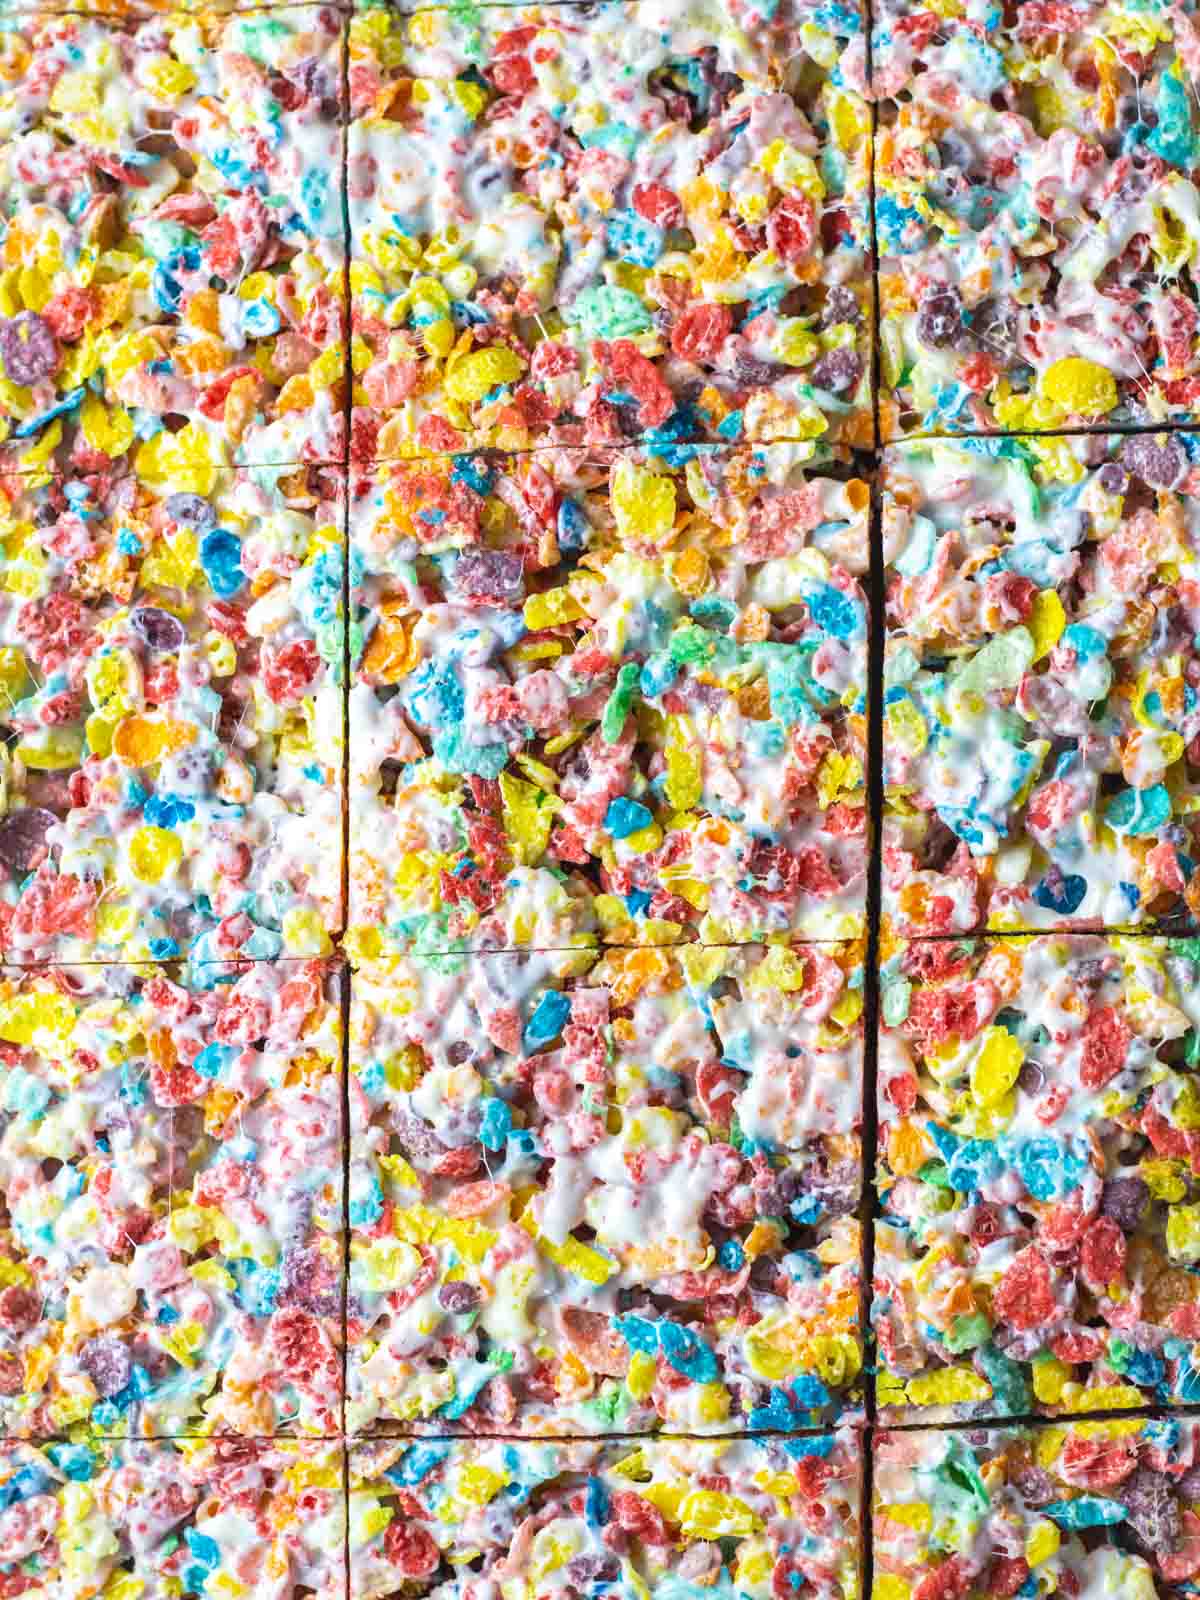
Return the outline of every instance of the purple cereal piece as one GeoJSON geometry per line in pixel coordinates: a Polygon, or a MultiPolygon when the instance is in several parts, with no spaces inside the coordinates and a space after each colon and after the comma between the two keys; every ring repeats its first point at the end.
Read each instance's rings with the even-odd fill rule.
{"type": "Polygon", "coordinates": [[[182,646],[186,635],[182,624],[171,614],[157,607],[147,606],[137,608],[131,613],[130,621],[134,630],[151,651],[162,653],[174,652],[182,646]]]}
{"type": "Polygon", "coordinates": [[[859,324],[862,314],[856,295],[847,286],[838,284],[831,287],[827,294],[821,317],[821,327],[828,327],[844,322],[859,324]]]}
{"type": "Polygon", "coordinates": [[[40,808],[29,808],[14,811],[0,821],[0,859],[13,873],[23,874],[32,870],[40,863],[46,849],[46,837],[49,830],[57,825],[58,819],[51,811],[40,808]]]}
{"type": "Polygon", "coordinates": [[[444,1283],[438,1291],[438,1303],[446,1310],[453,1314],[466,1314],[474,1310],[480,1300],[480,1292],[473,1284],[459,1280],[451,1280],[444,1283]]]}
{"type": "Polygon", "coordinates": [[[88,1341],[78,1352],[79,1365],[92,1381],[99,1395],[106,1399],[118,1393],[128,1385],[132,1371],[132,1360],[128,1349],[122,1340],[113,1335],[100,1335],[88,1341]]]}
{"type": "Polygon", "coordinates": [[[1148,1549],[1157,1553],[1172,1552],[1177,1546],[1181,1531],[1180,1508],[1167,1476],[1140,1466],[1125,1482],[1109,1491],[1111,1496],[1126,1507],[1128,1523],[1132,1530],[1148,1549]]]}
{"type": "Polygon", "coordinates": [[[1161,443],[1153,435],[1127,436],[1120,451],[1120,464],[1152,488],[1166,490],[1175,489],[1188,472],[1188,457],[1177,437],[1168,436],[1161,443]]]}
{"type": "Polygon", "coordinates": [[[165,503],[165,511],[176,523],[185,523],[198,532],[203,532],[214,526],[216,522],[215,512],[208,502],[200,495],[188,492],[178,492],[169,496],[165,503]]]}
{"type": "Polygon", "coordinates": [[[919,306],[916,325],[917,338],[928,348],[938,350],[950,347],[958,342],[963,333],[962,304],[958,289],[947,286],[934,289],[926,293],[919,306]]]}
{"type": "Polygon", "coordinates": [[[523,593],[523,557],[518,553],[504,552],[481,549],[467,549],[460,555],[454,571],[454,584],[457,592],[465,596],[508,604],[519,602],[523,593]]]}
{"type": "Polygon", "coordinates": [[[24,311],[0,326],[0,352],[8,378],[16,384],[31,386],[53,375],[59,364],[59,353],[56,340],[48,324],[36,312],[24,311]]]}
{"type": "Polygon", "coordinates": [[[1132,1232],[1139,1224],[1149,1196],[1148,1186],[1142,1179],[1135,1177],[1123,1177],[1106,1181],[1103,1187],[1101,1206],[1104,1215],[1117,1222],[1124,1232],[1132,1232]]]}
{"type": "Polygon", "coordinates": [[[835,394],[849,393],[858,383],[862,374],[862,360],[854,350],[846,348],[837,348],[825,354],[814,366],[810,374],[811,380],[816,387],[835,394]]]}

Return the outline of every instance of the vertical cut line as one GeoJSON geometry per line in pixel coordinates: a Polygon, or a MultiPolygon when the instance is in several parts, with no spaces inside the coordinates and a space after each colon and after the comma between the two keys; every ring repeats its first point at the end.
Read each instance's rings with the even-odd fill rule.
{"type": "Polygon", "coordinates": [[[343,238],[342,331],[344,372],[342,464],[343,480],[342,536],[344,541],[342,587],[343,617],[342,679],[342,754],[341,767],[342,805],[341,909],[338,948],[349,922],[350,800],[351,753],[350,748],[350,693],[352,605],[351,565],[352,441],[353,391],[354,386],[351,275],[353,241],[349,207],[350,61],[350,39],[351,15],[343,15],[341,39],[341,152],[340,195],[343,238]]]}
{"type": "Polygon", "coordinates": [[[862,1332],[864,1344],[867,1427],[872,1430],[876,1422],[874,1349],[872,1344],[870,1312],[873,1293],[875,1224],[878,1213],[876,1170],[878,1134],[877,1076],[880,1015],[880,985],[881,869],[883,808],[882,760],[884,693],[884,592],[877,466],[872,470],[869,524],[868,722],[867,789],[869,847],[863,1023],[864,1027],[862,1141],[863,1176],[860,1211],[862,1234],[862,1332]]]}
{"type": "Polygon", "coordinates": [[[353,399],[353,333],[351,287],[352,235],[349,206],[350,64],[350,11],[342,17],[341,46],[341,153],[340,194],[344,252],[342,330],[344,362],[343,435],[343,543],[342,755],[341,768],[342,804],[341,927],[336,943],[341,1020],[340,1107],[342,1142],[340,1348],[341,1391],[340,1404],[343,1461],[345,1594],[350,1599],[349,1451],[347,1447],[348,1325],[350,1253],[350,1147],[351,1133],[349,1083],[350,1061],[351,973],[342,944],[349,917],[350,805],[351,750],[350,692],[352,604],[351,567],[351,434],[353,399]]]}
{"type": "Polygon", "coordinates": [[[874,1590],[874,1456],[877,1436],[876,1357],[871,1320],[874,1287],[875,1226],[878,1210],[876,1179],[879,1110],[877,1104],[883,800],[883,739],[885,606],[879,489],[881,440],[881,301],[876,206],[878,111],[873,82],[874,0],[864,0],[865,49],[869,123],[868,180],[868,229],[871,301],[871,346],[870,359],[874,448],[868,474],[870,497],[868,521],[867,806],[869,843],[863,1025],[862,1187],[860,1209],[862,1279],[860,1320],[864,1354],[865,1415],[860,1542],[862,1575],[861,1595],[870,1600],[874,1590]]]}
{"type": "Polygon", "coordinates": [[[873,1574],[873,1525],[871,1513],[874,1433],[877,1421],[875,1370],[876,1358],[871,1325],[877,1207],[876,1170],[878,1131],[877,1079],[880,1008],[879,961],[880,957],[883,799],[883,739],[885,606],[879,487],[881,436],[881,301],[876,206],[878,106],[874,90],[874,0],[864,0],[865,52],[869,123],[868,182],[868,228],[871,293],[871,368],[874,451],[869,471],[867,796],[869,849],[867,893],[867,942],[865,959],[862,1147],[863,1179],[860,1214],[862,1233],[862,1332],[865,1370],[866,1448],[864,1455],[863,1508],[864,1594],[870,1598],[873,1574]]]}
{"type": "Polygon", "coordinates": [[[882,854],[885,601],[879,487],[881,443],[881,304],[876,207],[876,174],[878,111],[873,84],[873,0],[865,0],[866,56],[869,121],[868,205],[871,294],[871,372],[874,451],[869,470],[868,663],[868,723],[867,794],[869,849],[867,893],[867,942],[865,959],[862,1147],[863,1181],[860,1210],[862,1275],[861,1326],[864,1355],[865,1428],[861,1488],[861,1596],[871,1600],[874,1593],[874,1462],[878,1428],[876,1385],[877,1353],[873,1337],[871,1315],[874,1293],[875,1227],[878,1210],[876,1175],[878,1135],[878,1033],[880,1021],[880,953],[882,854]]]}
{"type": "Polygon", "coordinates": [[[869,848],[867,895],[867,943],[865,960],[862,1146],[863,1178],[860,1213],[862,1244],[861,1324],[864,1355],[866,1425],[864,1431],[861,1524],[862,1596],[870,1600],[874,1591],[874,1459],[877,1430],[876,1364],[871,1318],[874,1288],[875,1227],[878,1210],[876,1179],[879,1110],[877,1104],[883,800],[883,739],[885,606],[879,487],[881,439],[881,300],[876,205],[876,168],[878,141],[878,106],[874,90],[874,0],[864,0],[866,73],[869,121],[868,184],[868,229],[871,295],[871,372],[874,451],[869,473],[870,500],[868,526],[868,724],[867,793],[869,848]]]}

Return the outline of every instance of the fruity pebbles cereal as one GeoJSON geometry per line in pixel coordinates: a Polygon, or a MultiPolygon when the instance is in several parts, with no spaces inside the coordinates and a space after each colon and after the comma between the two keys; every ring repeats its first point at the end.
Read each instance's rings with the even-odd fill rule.
{"type": "Polygon", "coordinates": [[[597,454],[567,448],[506,458],[479,453],[381,465],[355,481],[351,515],[351,926],[355,951],[366,957],[412,949],[558,948],[700,941],[715,945],[792,934],[819,939],[856,937],[864,927],[867,859],[866,792],[867,488],[843,453],[807,467],[811,446],[779,444],[761,447],[637,447],[597,454]]]}
{"type": "Polygon", "coordinates": [[[1196,97],[1200,44],[1195,7],[1068,0],[949,0],[880,0],[874,7],[872,92],[879,108],[874,174],[879,272],[882,434],[1052,430],[1066,424],[1194,422],[1200,414],[1200,360],[1197,253],[1200,243],[1200,108],[1196,97]]]}
{"type": "MultiPolygon", "coordinates": [[[[340,1370],[342,1175],[340,974],[317,960],[199,967],[91,966],[0,970],[0,1436],[43,1438],[70,1428],[105,1436],[333,1434],[341,1427],[340,1370]]],[[[10,1514],[0,1467],[0,1579],[6,1569],[4,1521],[10,1514]]]]}
{"type": "Polygon", "coordinates": [[[885,586],[883,904],[885,921],[901,933],[928,934],[1055,927],[1133,927],[1168,918],[1191,922],[1200,908],[1198,812],[1200,805],[1200,436],[1180,433],[991,440],[922,440],[893,446],[884,454],[881,478],[885,586]]]}
{"type": "Polygon", "coordinates": [[[711,0],[600,0],[600,4],[428,9],[411,18],[388,6],[356,16],[350,27],[349,201],[353,246],[355,449],[389,456],[493,447],[516,451],[551,442],[836,440],[871,445],[868,140],[863,16],[854,4],[783,0],[756,7],[711,0]]]}
{"type": "Polygon", "coordinates": [[[1194,1069],[1200,1058],[1200,945],[1186,940],[1048,935],[1027,939],[914,942],[890,951],[881,972],[883,1029],[879,1047],[879,1159],[873,1320],[881,1361],[876,1397],[888,1416],[903,1420],[1108,1410],[1155,1401],[1196,1403],[1200,1397],[1200,1101],[1194,1069]]]}
{"type": "Polygon", "coordinates": [[[1200,355],[1200,26],[1190,0],[538,0],[503,3],[18,0],[0,16],[0,1600],[1196,1600],[1200,1595],[1200,355]]]}
{"type": "Polygon", "coordinates": [[[1193,1419],[1129,1419],[937,1433],[925,1430],[885,1434],[876,1443],[873,1522],[876,1600],[938,1600],[969,1595],[1083,1597],[1111,1595],[1136,1600],[1192,1594],[1200,1571],[1200,1425],[1193,1419]]]}
{"type": "Polygon", "coordinates": [[[350,1423],[552,1433],[783,1430],[850,1408],[859,1400],[861,1024],[861,953],[847,946],[750,947],[403,958],[354,973],[351,1044],[350,1423]]]}
{"type": "Polygon", "coordinates": [[[294,6],[230,16],[172,14],[139,23],[62,15],[8,15],[0,25],[0,314],[0,468],[107,471],[124,464],[153,492],[192,488],[229,463],[338,459],[342,452],[345,349],[343,318],[345,247],[340,194],[342,100],[339,17],[334,7],[294,6]]]}
{"type": "Polygon", "coordinates": [[[782,1600],[791,1593],[817,1600],[853,1600],[860,1592],[861,1443],[852,1429],[830,1434],[719,1442],[688,1440],[608,1443],[386,1442],[355,1446],[350,1452],[349,1519],[350,1596],[355,1600],[436,1593],[448,1600],[467,1600],[484,1593],[576,1595],[738,1595],[750,1600],[782,1600]]]}
{"type": "Polygon", "coordinates": [[[9,960],[218,959],[235,952],[257,958],[326,953],[341,916],[344,601],[343,476],[335,467],[209,467],[154,486],[114,462],[83,472],[0,475],[0,779],[6,804],[0,820],[0,948],[9,960]]]}
{"type": "Polygon", "coordinates": [[[344,1600],[345,1477],[340,1447],[310,1442],[191,1440],[128,1443],[61,1436],[36,1444],[0,1444],[0,1571],[6,1595],[41,1600],[128,1600],[144,1597],[198,1600],[215,1594],[269,1596],[276,1600],[344,1600]]]}

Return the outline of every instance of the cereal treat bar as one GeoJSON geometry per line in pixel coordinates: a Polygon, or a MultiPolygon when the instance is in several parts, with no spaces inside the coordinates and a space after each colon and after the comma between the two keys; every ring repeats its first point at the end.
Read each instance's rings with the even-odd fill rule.
{"type": "Polygon", "coordinates": [[[551,442],[840,440],[869,446],[873,438],[868,240],[869,117],[861,91],[865,54],[861,8],[790,0],[750,7],[727,0],[600,0],[600,4],[432,9],[410,18],[388,6],[351,22],[350,216],[353,233],[355,450],[387,456],[496,446],[512,451],[551,442]]]}
{"type": "Polygon", "coordinates": [[[352,510],[351,943],[364,957],[409,949],[551,947],[739,941],[780,934],[847,939],[864,928],[867,847],[865,805],[867,488],[841,456],[811,471],[805,446],[678,447],[600,452],[556,450],[503,459],[479,453],[384,465],[356,480],[352,510]]]}
{"type": "Polygon", "coordinates": [[[257,958],[325,953],[341,921],[344,581],[342,473],[327,467],[208,468],[152,487],[114,462],[94,472],[0,476],[0,736],[0,944],[9,960],[218,959],[235,952],[257,958]]]}
{"type": "Polygon", "coordinates": [[[342,1160],[339,988],[337,974],[316,961],[182,968],[113,965],[0,971],[0,1435],[42,1438],[76,1425],[106,1435],[334,1433],[341,1424],[342,1160]]]}
{"type": "Polygon", "coordinates": [[[1195,1069],[1200,1055],[1200,949],[1194,941],[1046,934],[1029,940],[919,941],[884,952],[879,1085],[879,1188],[882,1211],[876,1227],[874,1327],[882,1360],[877,1392],[884,1414],[903,1421],[1114,1409],[1153,1402],[1200,1402],[1200,1106],[1195,1069]]]}
{"type": "Polygon", "coordinates": [[[883,435],[1053,429],[1071,423],[1195,421],[1200,415],[1200,350],[1196,252],[1200,239],[1200,114],[1194,88],[1200,63],[1195,6],[1148,7],[1084,0],[948,0],[884,0],[874,11],[873,92],[880,108],[875,170],[882,359],[880,409],[883,435]]]}
{"type": "Polygon", "coordinates": [[[484,1593],[606,1594],[625,1593],[661,1599],[698,1592],[770,1600],[801,1592],[815,1600],[854,1600],[861,1592],[861,1442],[851,1429],[824,1435],[724,1442],[681,1440],[642,1443],[380,1442],[357,1445],[350,1452],[349,1538],[351,1600],[382,1600],[400,1594],[466,1600],[484,1593]]]}
{"type": "Polygon", "coordinates": [[[1200,905],[1198,813],[1200,766],[1200,441],[1190,433],[907,442],[885,452],[881,487],[886,585],[883,914],[898,931],[915,934],[1069,926],[1121,928],[1171,918],[1192,922],[1200,905]]]}
{"type": "Polygon", "coordinates": [[[405,958],[354,974],[351,1049],[352,1164],[348,1414],[353,1428],[397,1423],[438,1432],[580,1433],[788,1429],[855,1409],[860,1356],[861,950],[849,946],[748,947],[405,958]]]}
{"type": "Polygon", "coordinates": [[[938,1600],[969,1595],[1062,1597],[1119,1596],[1124,1600],[1169,1600],[1194,1593],[1200,1570],[1200,1425],[1193,1418],[1129,1419],[949,1432],[893,1432],[876,1441],[873,1519],[876,1600],[938,1600]]]}
{"type": "Polygon", "coordinates": [[[312,1441],[198,1439],[130,1443],[66,1436],[40,1442],[0,1444],[0,1582],[6,1595],[41,1600],[210,1600],[214,1595],[270,1597],[274,1600],[343,1600],[346,1585],[344,1475],[341,1447],[312,1441]]]}
{"type": "Polygon", "coordinates": [[[68,15],[5,15],[0,41],[0,467],[96,471],[126,462],[147,486],[173,486],[235,461],[268,462],[337,458],[343,448],[345,236],[338,182],[342,164],[340,20],[337,8],[313,5],[260,10],[238,16],[174,13],[137,24],[68,15]]]}

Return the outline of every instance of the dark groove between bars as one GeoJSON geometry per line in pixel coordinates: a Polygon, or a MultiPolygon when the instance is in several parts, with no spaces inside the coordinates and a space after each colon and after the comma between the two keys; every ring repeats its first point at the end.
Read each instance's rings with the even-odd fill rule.
{"type": "MultiPolygon", "coordinates": [[[[871,351],[873,426],[877,443],[871,448],[849,446],[849,453],[867,470],[878,472],[879,459],[890,449],[933,443],[950,444],[969,441],[1040,440],[1063,438],[1099,438],[1167,434],[1200,434],[1200,421],[1153,423],[1116,422],[1035,430],[964,430],[956,432],[920,431],[882,439],[879,430],[879,351],[876,318],[871,351]]],[[[391,455],[371,457],[367,469],[449,455],[470,455],[484,450],[511,460],[552,450],[598,450],[608,454],[644,446],[644,436],[632,435],[617,442],[596,446],[563,444],[552,442],[501,450],[485,443],[465,444],[455,451],[423,451],[415,456],[391,455]]],[[[726,453],[808,443],[813,441],[780,433],[765,441],[698,438],[672,441],[693,448],[726,453]]],[[[540,0],[541,4],[583,6],[592,0],[540,0]]],[[[872,302],[878,303],[878,281],[872,270],[872,302]]]]}
{"type": "MultiPolygon", "coordinates": [[[[167,1444],[184,1441],[220,1442],[234,1439],[252,1443],[345,1445],[348,1449],[385,1444],[507,1442],[520,1445],[571,1444],[596,1445],[691,1441],[710,1444],[725,1444],[748,1439],[824,1438],[841,1428],[864,1436],[897,1432],[962,1432],[986,1428],[1063,1427],[1100,1421],[1195,1419],[1200,1415],[1200,1402],[1089,1410],[1085,1411],[997,1413],[945,1421],[889,1420],[869,1422],[862,1413],[819,1425],[789,1429],[748,1429],[706,1434],[679,1431],[539,1434],[509,1431],[452,1432],[369,1429],[364,1431],[327,1434],[284,1433],[246,1435],[196,1432],[131,1434],[86,1433],[86,1438],[98,1444],[167,1444]]],[[[40,1446],[61,1441],[69,1430],[26,1435],[0,1435],[0,1444],[40,1446]]]]}
{"type": "MultiPolygon", "coordinates": [[[[875,1226],[879,1208],[876,1175],[878,1132],[877,1079],[881,992],[880,959],[882,884],[884,654],[886,610],[879,485],[882,444],[880,405],[881,343],[879,334],[881,313],[879,258],[876,218],[875,157],[879,107],[872,91],[868,101],[868,245],[870,261],[870,360],[873,450],[869,471],[868,552],[867,768],[865,776],[869,849],[866,910],[867,938],[864,956],[863,1071],[860,1153],[862,1180],[860,1215],[860,1328],[865,1415],[860,1490],[860,1596],[872,1600],[874,1589],[874,1452],[877,1429],[876,1360],[871,1318],[874,1290],[875,1226]]],[[[873,80],[874,0],[864,0],[866,75],[869,91],[873,80]]]]}
{"type": "MultiPolygon", "coordinates": [[[[343,936],[349,924],[350,803],[351,752],[350,743],[351,603],[352,422],[354,397],[352,287],[353,238],[349,212],[350,74],[350,20],[347,16],[341,26],[341,147],[340,198],[344,253],[342,322],[344,391],[342,455],[344,472],[342,518],[344,543],[342,585],[343,619],[342,682],[342,794],[341,927],[343,936]]],[[[350,1205],[351,1132],[349,1090],[352,970],[346,963],[339,986],[342,1031],[339,1110],[342,1132],[342,1143],[340,1353],[342,1383],[340,1399],[343,1520],[343,1600],[353,1600],[350,1529],[350,1456],[345,1437],[347,1425],[346,1408],[349,1376],[348,1315],[351,1234],[350,1205]]]]}

